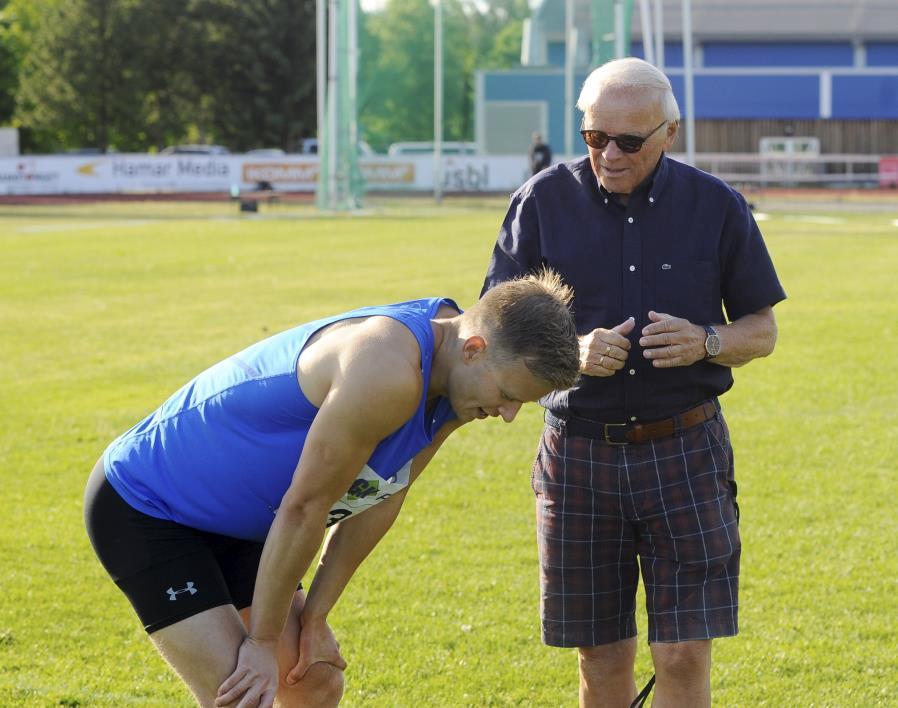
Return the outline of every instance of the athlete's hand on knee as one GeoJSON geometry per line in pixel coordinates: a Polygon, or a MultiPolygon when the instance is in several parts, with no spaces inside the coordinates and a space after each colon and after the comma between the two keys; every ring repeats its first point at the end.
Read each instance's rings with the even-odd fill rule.
{"type": "Polygon", "coordinates": [[[339,652],[339,644],[336,639],[326,620],[301,617],[301,629],[299,639],[299,658],[296,665],[288,672],[286,679],[287,685],[293,685],[302,679],[313,664],[320,662],[328,663],[341,670],[345,669],[347,664],[339,652]]]}
{"type": "Polygon", "coordinates": [[[260,641],[247,636],[240,646],[237,665],[234,671],[221,685],[218,689],[215,706],[225,706],[240,699],[237,708],[272,708],[278,686],[277,641],[260,641]]]}

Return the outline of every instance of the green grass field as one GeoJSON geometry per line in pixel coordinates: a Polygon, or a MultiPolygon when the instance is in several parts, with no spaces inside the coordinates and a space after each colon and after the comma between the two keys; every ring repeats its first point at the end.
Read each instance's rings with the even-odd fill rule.
{"type": "MultiPolygon", "coordinates": [[[[275,207],[256,218],[239,218],[231,204],[115,204],[68,207],[0,207],[0,706],[188,706],[191,698],[153,650],[127,604],[92,555],[81,521],[83,480],[107,443],[197,372],[248,344],[295,323],[362,305],[447,293],[466,307],[476,298],[504,207],[503,200],[449,201],[440,209],[425,202],[385,204],[360,217],[318,218],[309,207],[275,207]]],[[[896,581],[898,409],[898,201],[893,211],[775,211],[761,224],[790,299],[776,308],[781,334],[775,355],[736,372],[736,387],[723,398],[735,445],[744,543],[740,637],[716,642],[712,680],[716,706],[898,706],[898,585],[896,581]]],[[[450,440],[411,494],[394,529],[359,572],[331,616],[348,663],[346,706],[575,706],[576,652],[545,648],[539,641],[537,572],[530,467],[541,423],[539,408],[531,405],[511,427],[493,419],[468,426],[450,440]]],[[[651,673],[647,646],[639,643],[638,681],[651,673]]]]}

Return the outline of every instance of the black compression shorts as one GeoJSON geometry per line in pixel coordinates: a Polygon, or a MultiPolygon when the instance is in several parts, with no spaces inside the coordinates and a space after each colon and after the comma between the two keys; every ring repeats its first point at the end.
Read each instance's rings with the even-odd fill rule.
{"type": "Polygon", "coordinates": [[[256,576],[263,547],[261,543],[201,531],[173,522],[155,518],[137,511],[124,501],[106,479],[99,463],[89,479],[85,496],[85,520],[89,537],[97,556],[111,577],[130,601],[148,634],[214,607],[230,604],[239,609],[251,606],[256,576]]]}

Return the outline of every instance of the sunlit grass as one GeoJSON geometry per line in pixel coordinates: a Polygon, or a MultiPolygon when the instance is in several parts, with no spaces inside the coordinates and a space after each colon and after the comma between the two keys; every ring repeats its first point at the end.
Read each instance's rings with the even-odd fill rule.
{"type": "MultiPolygon", "coordinates": [[[[322,218],[309,206],[279,205],[254,218],[239,217],[234,204],[117,204],[44,208],[0,207],[0,469],[3,511],[0,520],[0,705],[190,705],[186,691],[154,652],[127,604],[93,557],[81,522],[81,496],[86,473],[107,443],[197,371],[255,340],[304,320],[363,305],[434,295],[454,296],[464,308],[476,299],[503,210],[503,200],[375,204],[364,216],[322,218]]],[[[723,400],[736,448],[744,549],[740,637],[715,643],[714,703],[723,706],[842,706],[895,704],[898,586],[895,579],[895,461],[898,457],[898,390],[894,370],[898,340],[898,206],[893,213],[837,213],[825,224],[775,211],[762,225],[790,299],[777,308],[781,339],[773,357],[736,371],[736,386],[723,400]]],[[[512,427],[493,421],[468,426],[450,440],[411,495],[395,528],[356,576],[331,617],[348,661],[346,706],[576,705],[576,663],[573,651],[544,648],[539,641],[537,569],[529,470],[540,426],[540,410],[532,406],[512,427]]],[[[649,676],[648,649],[641,643],[637,675],[649,676]]]]}

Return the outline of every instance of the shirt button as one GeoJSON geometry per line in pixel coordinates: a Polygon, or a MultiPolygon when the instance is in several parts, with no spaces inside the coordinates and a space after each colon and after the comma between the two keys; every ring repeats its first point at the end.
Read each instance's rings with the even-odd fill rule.
{"type": "Polygon", "coordinates": [[[628,223],[634,223],[634,219],[633,217],[629,217],[628,219],[628,223]]]}
{"type": "Polygon", "coordinates": [[[648,201],[651,203],[654,203],[654,197],[649,197],[648,201]]]}
{"type": "Polygon", "coordinates": [[[633,369],[631,368],[628,373],[632,376],[633,374],[634,376],[636,372],[635,369],[633,369]]]}
{"type": "Polygon", "coordinates": [[[629,271],[634,272],[636,269],[635,265],[630,265],[629,267],[629,271]]]}
{"type": "Polygon", "coordinates": [[[608,204],[608,198],[605,198],[604,201],[605,204],[608,204]]]}
{"type": "Polygon", "coordinates": [[[637,417],[635,416],[631,416],[630,420],[631,422],[635,422],[637,419],[637,417]]]}

